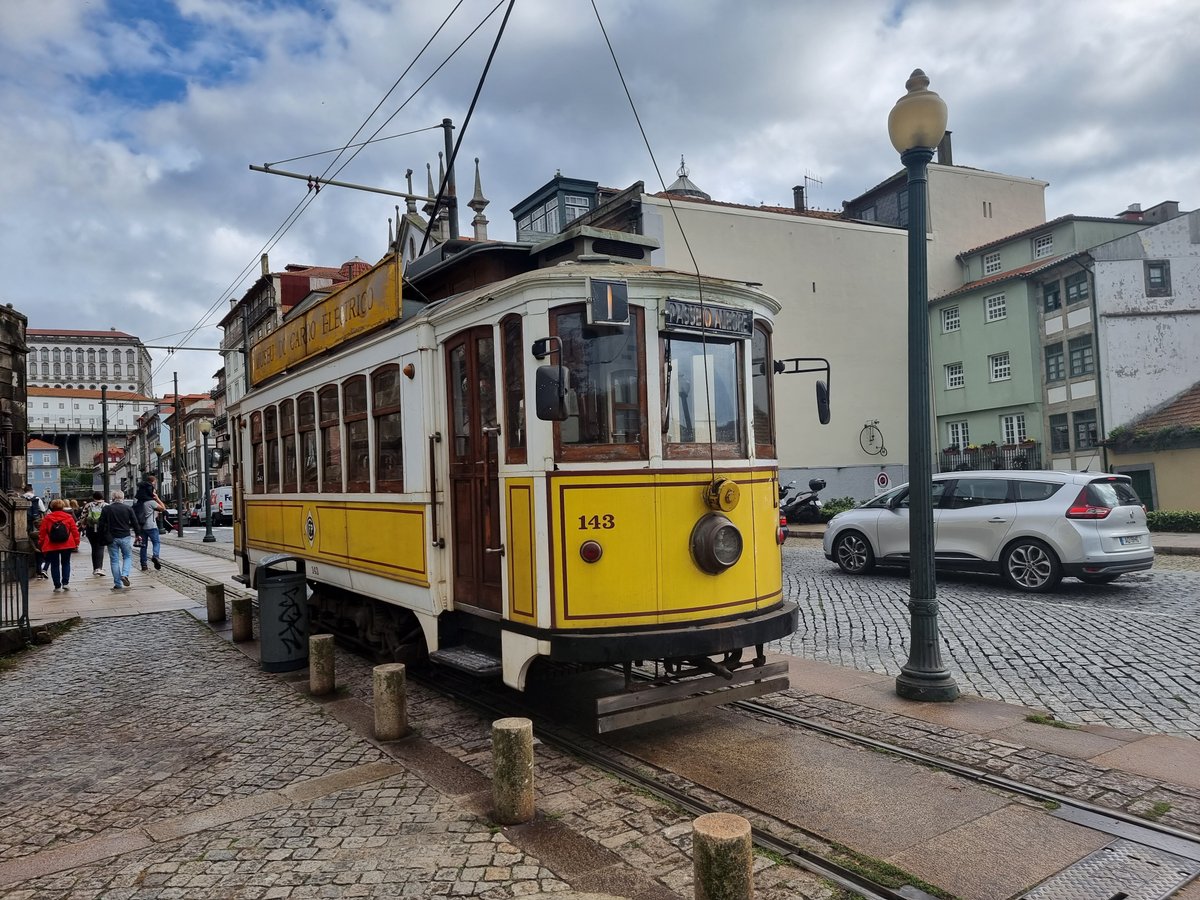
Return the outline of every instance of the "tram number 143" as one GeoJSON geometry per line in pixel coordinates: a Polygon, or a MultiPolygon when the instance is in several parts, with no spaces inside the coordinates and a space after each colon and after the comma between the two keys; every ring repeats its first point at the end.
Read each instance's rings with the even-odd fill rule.
{"type": "Polygon", "coordinates": [[[578,516],[579,530],[592,530],[611,529],[615,527],[615,517],[611,514],[603,514],[605,515],[578,516]]]}

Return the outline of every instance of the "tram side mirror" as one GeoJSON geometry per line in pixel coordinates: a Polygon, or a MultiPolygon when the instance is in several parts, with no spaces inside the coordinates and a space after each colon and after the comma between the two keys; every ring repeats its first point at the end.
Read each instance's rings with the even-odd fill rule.
{"type": "Polygon", "coordinates": [[[537,368],[535,378],[535,392],[536,414],[539,419],[549,421],[562,421],[568,418],[567,394],[568,390],[568,369],[563,366],[546,365],[537,368]]]}
{"type": "Polygon", "coordinates": [[[829,389],[827,383],[823,381],[816,381],[816,400],[819,420],[822,425],[829,424],[831,415],[829,389]]]}

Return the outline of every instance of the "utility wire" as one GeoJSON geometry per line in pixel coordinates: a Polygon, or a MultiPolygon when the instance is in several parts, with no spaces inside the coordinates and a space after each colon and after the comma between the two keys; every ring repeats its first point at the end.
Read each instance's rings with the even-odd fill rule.
{"type": "Polygon", "coordinates": [[[360,147],[372,144],[433,130],[438,130],[443,127],[439,124],[394,135],[372,139],[356,144],[350,143],[341,148],[335,148],[315,152],[295,157],[264,163],[263,166],[267,168],[282,164],[311,158],[335,152],[341,152],[348,147],[360,147]]]}
{"type": "MultiPolygon", "coordinates": [[[[613,46],[594,0],[590,0],[592,7],[638,127],[640,133],[663,192],[684,242],[696,274],[700,306],[702,310],[705,304],[702,278],[696,258],[675,206],[669,194],[663,177],[622,71],[613,46]]],[[[710,424],[708,445],[709,453],[710,471],[715,479],[715,463],[713,433],[713,408],[710,385],[706,333],[702,327],[700,332],[705,386],[705,397],[710,424]]]]}
{"type": "MultiPolygon", "coordinates": [[[[457,156],[494,58],[516,0],[509,0],[509,4],[501,23],[484,67],[449,159],[427,225],[418,256],[424,253],[434,223],[457,156]]],[[[500,6],[499,2],[487,18],[500,6]]]]}
{"type": "MultiPolygon", "coordinates": [[[[330,162],[322,176],[325,177],[337,162],[338,157],[351,145],[371,119],[425,52],[461,6],[464,0],[459,0],[384,96],[350,138],[343,149],[334,160],[330,162]]],[[[221,293],[197,322],[189,329],[186,337],[179,342],[184,344],[205,325],[226,297],[231,294],[252,269],[258,259],[252,258],[229,285],[221,293]]],[[[273,248],[317,196],[315,192],[301,199],[256,255],[260,259],[262,254],[273,248]]],[[[173,354],[169,352],[167,356],[151,373],[151,379],[163,369],[173,354]]],[[[400,108],[407,104],[429,80],[425,80],[400,108]]],[[[393,114],[372,136],[373,139],[397,113],[393,114]]],[[[342,168],[362,150],[360,145],[358,150],[343,164],[342,168]]],[[[452,57],[462,45],[461,43],[450,55],[452,57]]],[[[448,62],[449,56],[435,72],[448,62]]]]}

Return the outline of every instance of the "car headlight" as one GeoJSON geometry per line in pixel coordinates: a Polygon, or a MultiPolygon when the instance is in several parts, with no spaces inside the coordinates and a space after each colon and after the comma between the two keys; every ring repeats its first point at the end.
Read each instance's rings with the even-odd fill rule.
{"type": "Polygon", "coordinates": [[[690,545],[692,556],[701,569],[711,574],[720,574],[737,563],[743,551],[743,539],[737,528],[727,517],[717,514],[708,514],[698,521],[691,534],[690,545]]]}

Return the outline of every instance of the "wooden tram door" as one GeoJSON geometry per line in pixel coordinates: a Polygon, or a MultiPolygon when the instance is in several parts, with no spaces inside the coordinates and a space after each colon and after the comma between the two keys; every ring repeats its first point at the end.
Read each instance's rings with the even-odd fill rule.
{"type": "Polygon", "coordinates": [[[501,613],[502,541],[500,526],[498,470],[499,434],[496,404],[496,375],[493,330],[489,325],[460,333],[447,342],[447,393],[449,409],[449,506],[451,527],[454,602],[497,613],[501,613]]]}

